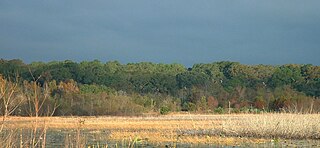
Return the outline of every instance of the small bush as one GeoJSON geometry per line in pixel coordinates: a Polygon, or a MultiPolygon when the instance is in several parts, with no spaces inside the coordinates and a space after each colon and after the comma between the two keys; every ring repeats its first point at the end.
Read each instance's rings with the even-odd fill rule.
{"type": "Polygon", "coordinates": [[[170,108],[166,106],[162,106],[160,109],[160,114],[163,115],[168,114],[170,112],[170,108]]]}
{"type": "Polygon", "coordinates": [[[215,107],[214,112],[220,114],[226,113],[225,112],[224,108],[220,107],[216,108],[215,107]]]}
{"type": "Polygon", "coordinates": [[[188,111],[196,111],[196,104],[189,102],[188,105],[188,111]]]}

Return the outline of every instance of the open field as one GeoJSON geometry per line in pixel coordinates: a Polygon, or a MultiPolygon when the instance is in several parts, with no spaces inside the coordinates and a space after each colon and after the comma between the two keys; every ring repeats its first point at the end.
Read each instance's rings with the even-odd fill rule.
{"type": "Polygon", "coordinates": [[[320,114],[242,114],[220,115],[205,115],[183,114],[174,114],[174,115],[143,117],[40,117],[36,118],[32,117],[9,117],[4,124],[4,131],[15,131],[15,133],[20,133],[20,138],[29,135],[33,132],[22,132],[21,128],[25,131],[29,129],[39,128],[38,132],[45,128],[49,138],[55,138],[48,133],[54,133],[58,134],[65,133],[61,140],[64,145],[72,143],[69,137],[67,136],[78,137],[79,143],[79,137],[83,138],[82,143],[86,144],[90,143],[90,137],[94,137],[91,143],[104,143],[106,146],[110,141],[129,144],[132,143],[151,143],[155,144],[168,143],[172,146],[176,144],[204,144],[227,145],[239,145],[248,144],[246,145],[276,142],[280,139],[289,140],[312,140],[314,145],[319,144],[320,134],[320,114]]]}

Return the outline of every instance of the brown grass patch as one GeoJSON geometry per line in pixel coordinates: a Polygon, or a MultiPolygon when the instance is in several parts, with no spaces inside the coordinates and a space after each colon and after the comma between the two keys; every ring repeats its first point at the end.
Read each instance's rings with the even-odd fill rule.
{"type": "MultiPolygon", "coordinates": [[[[179,114],[174,115],[170,115],[155,117],[38,117],[38,125],[45,125],[47,129],[72,129],[95,130],[106,130],[110,131],[109,139],[118,141],[125,140],[129,141],[137,138],[142,141],[154,142],[158,143],[165,142],[188,143],[204,143],[202,144],[212,143],[224,145],[236,145],[245,142],[260,143],[270,141],[265,139],[279,138],[294,139],[320,139],[320,114],[242,114],[220,115],[201,115],[179,114]]],[[[32,128],[35,121],[35,118],[29,117],[8,117],[4,127],[7,129],[32,128]]]]}

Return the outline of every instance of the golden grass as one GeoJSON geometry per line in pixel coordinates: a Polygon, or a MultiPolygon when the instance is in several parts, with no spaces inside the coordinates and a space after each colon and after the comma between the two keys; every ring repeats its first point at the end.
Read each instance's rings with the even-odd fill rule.
{"type": "Polygon", "coordinates": [[[133,141],[131,140],[137,138],[143,141],[147,141],[153,143],[179,143],[200,144],[207,144],[228,145],[240,145],[244,143],[254,143],[254,144],[267,142],[271,140],[259,138],[246,138],[232,137],[210,136],[181,136],[176,133],[172,131],[151,131],[153,132],[145,131],[115,131],[110,135],[110,139],[113,139],[118,141],[122,140],[133,141]]]}
{"type": "MultiPolygon", "coordinates": [[[[125,140],[130,140],[138,138],[142,141],[155,142],[197,143],[207,144],[211,143],[225,145],[236,145],[244,142],[259,143],[266,142],[273,138],[304,139],[320,139],[320,114],[242,114],[220,115],[201,115],[179,114],[174,115],[170,115],[155,117],[38,117],[38,121],[39,125],[45,125],[47,129],[73,129],[104,130],[110,131],[109,139],[118,141],[125,140]]],[[[9,129],[26,128],[32,128],[35,118],[29,117],[8,117],[5,128],[9,129]]]]}

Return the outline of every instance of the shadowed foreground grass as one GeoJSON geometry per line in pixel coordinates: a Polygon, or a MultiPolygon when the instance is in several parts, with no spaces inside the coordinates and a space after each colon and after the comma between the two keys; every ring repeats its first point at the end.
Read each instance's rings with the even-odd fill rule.
{"type": "MultiPolygon", "coordinates": [[[[154,117],[38,117],[37,122],[39,128],[44,127],[51,130],[74,130],[80,132],[85,130],[89,130],[93,131],[97,134],[102,131],[107,131],[106,139],[113,141],[134,141],[154,143],[196,143],[207,144],[230,145],[240,145],[243,143],[260,143],[269,142],[273,139],[320,139],[320,114],[248,114],[214,115],[201,115],[179,114],[174,115],[170,115],[154,117]]],[[[9,130],[20,129],[34,129],[35,118],[29,117],[9,117],[4,124],[5,129],[9,130]]],[[[0,141],[5,141],[3,136],[2,138],[0,141]]]]}

